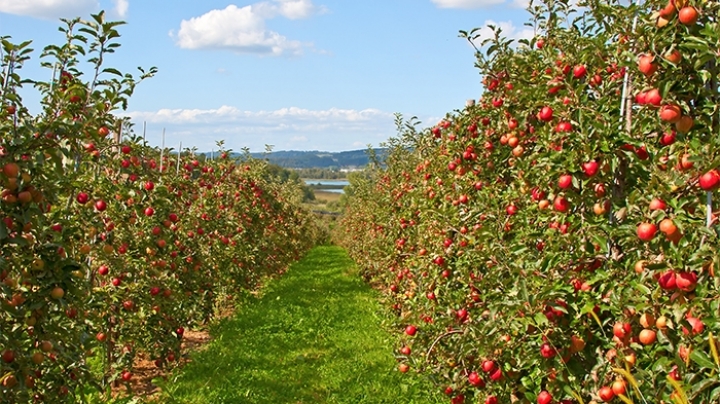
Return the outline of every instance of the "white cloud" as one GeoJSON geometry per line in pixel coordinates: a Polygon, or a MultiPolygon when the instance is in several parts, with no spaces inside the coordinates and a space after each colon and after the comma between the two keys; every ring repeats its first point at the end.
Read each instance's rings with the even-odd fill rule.
{"type": "Polygon", "coordinates": [[[531,0],[513,0],[512,5],[517,8],[526,9],[529,7],[530,1],[531,0]]]}
{"type": "Polygon", "coordinates": [[[473,41],[476,46],[480,47],[483,41],[486,39],[495,37],[493,31],[489,26],[494,26],[501,29],[501,36],[507,38],[516,40],[521,39],[531,39],[536,34],[532,28],[524,26],[520,28],[516,27],[511,21],[498,22],[491,20],[486,20],[482,28],[475,33],[479,37],[473,41]]]}
{"type": "MultiPolygon", "coordinates": [[[[474,9],[485,8],[506,3],[508,0],[431,0],[437,7],[441,8],[464,9],[474,9]]],[[[511,0],[510,3],[512,7],[526,9],[530,0],[511,0]]]]}
{"type": "Polygon", "coordinates": [[[247,111],[231,106],[222,106],[215,109],[161,109],[157,111],[141,111],[128,113],[138,128],[142,128],[142,123],[147,122],[149,134],[157,132],[147,138],[153,144],[159,144],[159,135],[164,127],[167,132],[167,144],[174,144],[182,141],[184,146],[196,145],[200,150],[211,149],[217,140],[225,140],[228,147],[237,150],[247,146],[254,151],[264,150],[264,144],[282,145],[305,144],[311,139],[313,144],[324,144],[323,150],[335,151],[362,148],[372,139],[373,143],[378,143],[395,135],[394,114],[370,108],[361,110],[333,108],[322,110],[314,110],[292,107],[266,111],[247,111]],[[152,136],[157,138],[154,142],[152,136]]]}
{"type": "Polygon", "coordinates": [[[505,2],[505,0],[433,0],[431,1],[440,8],[450,8],[471,9],[482,8],[494,5],[501,4],[505,2]]]}
{"type": "Polygon", "coordinates": [[[325,11],[324,7],[317,7],[313,5],[311,0],[278,0],[276,6],[279,14],[290,19],[299,19],[306,18],[318,12],[325,11]]]}
{"type": "Polygon", "coordinates": [[[392,114],[373,109],[360,110],[332,108],[325,110],[311,110],[294,107],[283,108],[271,111],[244,111],[232,106],[225,105],[215,109],[162,109],[155,112],[137,112],[130,114],[133,118],[143,119],[152,122],[170,122],[178,124],[191,124],[221,122],[255,122],[267,120],[272,120],[276,122],[335,122],[342,121],[350,123],[358,123],[370,121],[378,117],[387,118],[392,116],[392,114]]]}
{"type": "Polygon", "coordinates": [[[99,7],[99,2],[96,0],[0,0],[0,13],[13,14],[45,19],[56,19],[62,17],[75,17],[80,16],[84,17],[90,13],[96,11],[99,7]]]}
{"type": "Polygon", "coordinates": [[[129,1],[127,0],[113,0],[115,4],[115,11],[121,19],[122,18],[126,18],[129,7],[129,1]]]}
{"type": "Polygon", "coordinates": [[[286,54],[297,55],[301,54],[304,48],[312,48],[312,44],[303,43],[296,40],[291,40],[276,32],[267,29],[265,24],[266,20],[281,16],[290,19],[297,19],[306,18],[316,13],[323,12],[325,8],[314,6],[311,0],[275,0],[260,2],[242,7],[238,7],[232,4],[221,10],[216,9],[199,16],[181,22],[180,30],[175,34],[171,32],[178,46],[187,49],[225,49],[245,53],[276,56],[286,54]]]}

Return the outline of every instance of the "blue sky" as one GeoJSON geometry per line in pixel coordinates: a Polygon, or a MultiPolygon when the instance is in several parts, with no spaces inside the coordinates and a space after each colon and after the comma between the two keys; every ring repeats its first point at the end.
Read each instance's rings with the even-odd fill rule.
{"type": "MultiPolygon", "coordinates": [[[[125,0],[0,0],[0,36],[11,36],[13,41],[33,40],[36,52],[22,73],[32,78],[48,80],[52,72],[39,67],[39,50],[46,45],[63,41],[58,29],[60,16],[89,18],[90,13],[106,10],[108,18],[128,22],[120,28],[122,48],[108,59],[108,65],[133,74],[138,66],[158,66],[157,76],[141,84],[123,114],[131,116],[138,132],[147,121],[147,139],[158,146],[165,127],[167,146],[195,147],[210,151],[221,138],[231,150],[245,147],[261,152],[268,143],[276,150],[310,150],[339,151],[365,148],[368,143],[375,146],[395,134],[393,113],[419,117],[425,127],[434,124],[449,111],[462,108],[467,99],[478,98],[481,93],[480,76],[474,67],[473,49],[457,32],[491,24],[502,26],[509,37],[531,37],[533,32],[522,24],[527,21],[526,0],[249,0],[243,1],[125,0]]],[[[31,109],[37,98],[30,90],[23,94],[31,109]]]]}

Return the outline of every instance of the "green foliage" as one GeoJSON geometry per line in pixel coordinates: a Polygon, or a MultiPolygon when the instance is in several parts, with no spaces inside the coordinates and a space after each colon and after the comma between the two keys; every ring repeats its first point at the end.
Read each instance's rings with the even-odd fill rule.
{"type": "Polygon", "coordinates": [[[347,172],[341,171],[337,169],[319,168],[299,168],[293,169],[301,178],[308,179],[345,179],[347,176],[347,172]]]}
{"type": "Polygon", "coordinates": [[[51,82],[32,82],[19,76],[23,64],[31,60],[29,43],[14,44],[2,37],[0,112],[0,356],[0,404],[86,402],[88,393],[108,394],[111,386],[131,382],[133,360],[139,352],[152,359],[157,367],[174,366],[186,328],[209,321],[218,306],[233,303],[227,297],[255,287],[259,280],[282,271],[324,235],[310,214],[301,208],[302,190],[293,174],[250,158],[230,159],[228,150],[220,150],[218,159],[200,161],[191,150],[172,158],[166,150],[148,147],[115,112],[125,107],[137,84],[155,74],[156,69],[141,70],[138,78],[103,66],[105,55],[118,49],[118,22],[106,22],[102,12],[89,21],[69,20],[61,30],[67,43],[44,48],[41,64],[55,72],[51,82]],[[16,90],[30,82],[40,91],[42,112],[31,116],[16,90]],[[92,68],[89,77],[79,69],[86,61],[92,68]]]}
{"type": "MultiPolygon", "coordinates": [[[[580,9],[566,1],[539,1],[530,6],[537,37],[516,45],[495,27],[495,35],[479,45],[478,30],[460,33],[477,47],[477,63],[486,89],[478,101],[450,114],[432,128],[417,131],[415,123],[398,119],[399,137],[388,142],[387,168],[376,167],[350,179],[344,225],[338,234],[369,280],[382,288],[398,315],[396,325],[399,334],[408,324],[417,327],[417,335],[400,337],[417,352],[429,352],[429,356],[413,355],[406,362],[430,375],[442,389],[451,388],[457,401],[481,402],[494,395],[502,402],[535,402],[541,391],[571,402],[598,400],[599,391],[621,377],[628,381],[627,397],[634,402],[675,402],[685,393],[689,402],[715,402],[720,394],[719,368],[710,359],[709,331],[718,332],[717,282],[714,272],[718,264],[717,185],[708,193],[700,187],[713,179],[720,164],[717,55],[719,2],[689,2],[700,10],[697,23],[680,23],[677,9],[663,22],[659,12],[668,2],[652,1],[629,5],[624,2],[586,1],[580,9]],[[481,369],[486,360],[493,361],[503,376],[497,381],[481,369]],[[652,56],[655,71],[640,72],[639,54],[652,56]],[[643,314],[669,321],[670,326],[640,323],[643,314]],[[468,379],[476,371],[487,386],[482,389],[468,379]],[[630,389],[631,378],[616,370],[628,368],[639,386],[630,389]],[[666,58],[674,49],[681,53],[679,62],[666,58]],[[663,200],[667,206],[650,208],[652,199],[663,200]],[[654,226],[656,235],[641,232],[654,226]]],[[[677,8],[688,2],[674,1],[677,8]]]]}
{"type": "MultiPolygon", "coordinates": [[[[311,151],[282,151],[262,153],[253,153],[252,156],[258,159],[266,159],[271,163],[290,168],[297,169],[323,169],[332,171],[336,171],[342,168],[347,168],[351,167],[360,168],[368,164],[368,157],[365,150],[355,150],[351,151],[335,152],[311,151]]],[[[378,153],[382,154],[384,150],[378,149],[378,153]]],[[[316,178],[314,177],[304,177],[307,178],[316,178]]]]}

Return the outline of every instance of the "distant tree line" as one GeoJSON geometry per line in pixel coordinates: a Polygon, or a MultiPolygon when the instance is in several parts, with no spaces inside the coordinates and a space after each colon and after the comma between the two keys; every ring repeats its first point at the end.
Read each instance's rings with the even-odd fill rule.
{"type": "Polygon", "coordinates": [[[303,193],[303,202],[314,201],[315,199],[315,195],[312,188],[305,184],[300,175],[295,171],[284,168],[274,164],[268,164],[268,175],[276,177],[280,179],[281,183],[294,183],[299,185],[303,193]]]}
{"type": "Polygon", "coordinates": [[[312,179],[344,179],[348,176],[346,172],[342,172],[336,169],[319,168],[303,168],[293,169],[301,178],[312,179]]]}
{"type": "MultiPolygon", "coordinates": [[[[333,152],[311,151],[283,151],[259,153],[251,153],[252,158],[265,159],[271,163],[290,168],[322,168],[335,170],[346,167],[351,168],[360,168],[368,165],[368,150],[353,150],[355,151],[333,152]]],[[[386,153],[386,149],[373,149],[376,154],[382,159],[386,153]]]]}

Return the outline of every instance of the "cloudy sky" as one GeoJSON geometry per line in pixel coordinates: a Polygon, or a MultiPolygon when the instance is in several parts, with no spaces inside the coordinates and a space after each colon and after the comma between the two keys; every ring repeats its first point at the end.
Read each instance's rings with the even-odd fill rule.
{"type": "MultiPolygon", "coordinates": [[[[524,0],[234,0],[8,0],[0,0],[0,36],[11,36],[14,42],[33,40],[36,53],[23,70],[31,78],[48,80],[52,72],[39,67],[39,50],[47,44],[63,42],[57,28],[61,17],[85,17],[104,9],[109,18],[128,22],[120,28],[122,48],[108,59],[109,65],[134,74],[138,66],[159,68],[157,76],[139,86],[125,114],[132,117],[139,130],[146,121],[148,140],[159,146],[163,128],[166,132],[166,144],[210,150],[220,138],[235,151],[247,146],[253,151],[262,151],[268,143],[276,150],[312,150],[335,151],[361,149],[370,144],[375,146],[395,134],[393,113],[418,117],[427,127],[452,110],[463,108],[465,101],[480,96],[481,86],[471,46],[458,36],[458,31],[499,24],[510,37],[529,37],[533,33],[522,24],[528,19],[524,0]]],[[[23,95],[31,108],[37,97],[29,91],[23,95]]]]}

